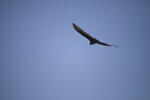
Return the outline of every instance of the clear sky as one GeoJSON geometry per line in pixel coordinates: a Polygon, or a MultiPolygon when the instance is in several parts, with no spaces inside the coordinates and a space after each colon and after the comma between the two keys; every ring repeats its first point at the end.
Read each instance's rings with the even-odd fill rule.
{"type": "Polygon", "coordinates": [[[1,0],[0,3],[0,74],[0,100],[150,100],[150,25],[150,0],[1,0]],[[84,30],[101,41],[109,44],[118,45],[120,48],[102,46],[97,44],[90,46],[89,41],[78,33],[73,28],[72,23],[76,24],[84,30]]]}

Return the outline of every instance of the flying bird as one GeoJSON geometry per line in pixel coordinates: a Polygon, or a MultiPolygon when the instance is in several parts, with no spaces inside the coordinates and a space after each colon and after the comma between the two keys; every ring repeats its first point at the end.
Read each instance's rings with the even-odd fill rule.
{"type": "Polygon", "coordinates": [[[73,23],[72,23],[75,30],[81,34],[81,35],[85,37],[90,41],[90,45],[92,45],[96,43],[106,46],[112,46],[117,47],[119,46],[111,45],[110,45],[106,43],[102,42],[97,39],[93,37],[89,34],[84,31],[79,27],[73,23]]]}

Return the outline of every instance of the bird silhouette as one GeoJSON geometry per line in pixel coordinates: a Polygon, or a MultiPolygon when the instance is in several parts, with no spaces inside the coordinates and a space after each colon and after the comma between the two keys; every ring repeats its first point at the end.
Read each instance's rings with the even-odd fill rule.
{"type": "Polygon", "coordinates": [[[106,46],[112,46],[117,47],[119,46],[111,45],[110,45],[106,43],[102,42],[97,39],[93,37],[89,34],[84,31],[79,27],[73,23],[72,23],[75,30],[81,34],[81,35],[85,37],[90,41],[90,45],[92,45],[96,43],[99,44],[106,46]]]}

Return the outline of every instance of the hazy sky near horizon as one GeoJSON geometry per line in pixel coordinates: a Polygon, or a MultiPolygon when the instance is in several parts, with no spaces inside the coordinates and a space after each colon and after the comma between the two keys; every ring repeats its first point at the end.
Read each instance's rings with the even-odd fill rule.
{"type": "Polygon", "coordinates": [[[150,100],[150,44],[150,0],[0,0],[0,48],[1,46],[0,55],[0,100],[150,100]],[[73,28],[72,23],[76,24],[84,30],[101,41],[109,44],[118,45],[120,48],[102,46],[97,44],[90,46],[89,41],[78,33],[73,28]]]}

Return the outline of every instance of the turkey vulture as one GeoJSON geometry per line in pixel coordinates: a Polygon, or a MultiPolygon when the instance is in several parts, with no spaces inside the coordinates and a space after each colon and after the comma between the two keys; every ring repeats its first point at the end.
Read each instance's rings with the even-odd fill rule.
{"type": "Polygon", "coordinates": [[[89,34],[84,31],[79,27],[73,23],[72,23],[75,30],[81,34],[81,35],[85,37],[90,41],[90,45],[92,45],[96,43],[106,46],[112,46],[117,47],[119,46],[111,45],[110,45],[106,43],[100,41],[93,37],[89,34]]]}

